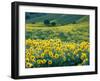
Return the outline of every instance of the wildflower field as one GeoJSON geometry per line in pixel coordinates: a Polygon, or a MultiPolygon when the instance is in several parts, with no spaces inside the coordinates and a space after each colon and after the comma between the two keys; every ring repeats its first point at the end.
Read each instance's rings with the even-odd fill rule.
{"type": "Polygon", "coordinates": [[[89,65],[89,52],[90,54],[89,45],[89,21],[85,18],[87,18],[86,16],[82,16],[82,18],[80,18],[80,21],[77,19],[75,20],[79,21],[79,22],[75,23],[77,22],[65,23],[69,20],[66,20],[63,25],[61,24],[54,23],[47,25],[49,24],[45,24],[39,21],[38,23],[37,21],[34,23],[26,23],[25,44],[26,47],[25,52],[25,66],[26,68],[43,67],[51,67],[68,66],[74,66],[85,65],[89,65]]]}

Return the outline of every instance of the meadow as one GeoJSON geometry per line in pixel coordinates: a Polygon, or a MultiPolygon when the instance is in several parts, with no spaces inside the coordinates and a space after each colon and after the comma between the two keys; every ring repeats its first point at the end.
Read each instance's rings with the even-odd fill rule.
{"type": "Polygon", "coordinates": [[[76,66],[85,65],[89,65],[89,52],[90,54],[89,45],[89,23],[86,17],[82,17],[80,21],[81,22],[73,22],[69,23],[59,24],[48,25],[41,22],[30,23],[26,23],[25,28],[26,26],[26,31],[25,38],[26,38],[25,42],[26,46],[25,59],[25,66],[26,68],[41,67],[51,67],[68,66],[76,66]]]}

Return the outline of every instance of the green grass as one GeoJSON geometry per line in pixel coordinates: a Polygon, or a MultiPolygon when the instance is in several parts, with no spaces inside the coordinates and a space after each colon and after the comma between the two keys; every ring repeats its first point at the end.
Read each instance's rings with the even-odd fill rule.
{"type": "Polygon", "coordinates": [[[80,22],[82,23],[74,24],[70,24],[62,26],[54,26],[56,27],[50,26],[45,26],[45,25],[41,23],[35,24],[26,24],[26,38],[37,39],[48,39],[59,38],[63,41],[65,41],[70,42],[68,41],[73,42],[78,42],[85,41],[89,41],[89,24],[86,22],[80,22]]]}

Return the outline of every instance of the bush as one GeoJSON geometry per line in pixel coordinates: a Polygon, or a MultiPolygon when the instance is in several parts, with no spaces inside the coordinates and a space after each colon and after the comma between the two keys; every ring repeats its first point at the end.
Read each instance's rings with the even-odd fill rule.
{"type": "Polygon", "coordinates": [[[32,23],[33,24],[35,24],[34,20],[32,23]]]}
{"type": "Polygon", "coordinates": [[[51,25],[54,26],[56,25],[56,22],[51,22],[51,25]]]}
{"type": "Polygon", "coordinates": [[[77,22],[75,21],[73,21],[72,24],[77,24],[77,22]]]}
{"type": "Polygon", "coordinates": [[[50,23],[50,21],[48,20],[44,20],[44,24],[47,25],[51,24],[50,23]]]}

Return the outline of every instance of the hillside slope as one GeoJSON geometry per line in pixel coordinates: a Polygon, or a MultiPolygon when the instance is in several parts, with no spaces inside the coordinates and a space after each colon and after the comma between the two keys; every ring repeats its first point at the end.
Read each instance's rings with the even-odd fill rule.
{"type": "Polygon", "coordinates": [[[85,19],[89,20],[89,17],[85,15],[75,15],[71,14],[73,15],[67,14],[57,14],[43,13],[30,13],[26,12],[26,23],[40,22],[43,22],[44,20],[48,20],[52,22],[53,21],[57,23],[58,24],[67,24],[71,23],[75,22],[73,23],[83,21],[84,19],[87,20],[85,19]]]}

